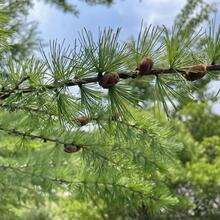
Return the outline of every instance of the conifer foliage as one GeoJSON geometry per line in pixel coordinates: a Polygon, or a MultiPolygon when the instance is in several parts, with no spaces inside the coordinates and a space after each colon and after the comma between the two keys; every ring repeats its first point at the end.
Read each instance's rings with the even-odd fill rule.
{"type": "MultiPolygon", "coordinates": [[[[80,32],[73,48],[66,47],[64,42],[60,44],[56,41],[51,41],[49,55],[42,48],[42,58],[32,58],[16,61],[9,56],[4,56],[4,64],[1,70],[0,87],[0,136],[1,140],[0,149],[0,176],[1,202],[0,209],[2,215],[14,215],[14,208],[45,201],[49,198],[55,200],[66,192],[83,199],[103,199],[110,207],[119,206],[125,207],[132,212],[140,207],[145,207],[149,214],[153,214],[163,212],[178,202],[166,185],[166,181],[173,172],[173,168],[177,166],[176,153],[181,149],[181,145],[176,142],[174,133],[171,129],[160,125],[153,117],[141,107],[143,100],[139,100],[131,91],[129,82],[137,79],[145,81],[150,76],[152,80],[153,88],[152,92],[155,96],[155,108],[163,107],[168,116],[172,107],[177,108],[177,103],[183,100],[192,98],[191,93],[192,81],[200,80],[204,77],[217,77],[220,70],[220,26],[215,32],[213,24],[207,33],[203,30],[196,33],[189,33],[186,29],[182,30],[175,26],[170,32],[166,27],[142,26],[140,32],[135,39],[122,43],[120,39],[120,29],[114,30],[107,28],[98,32],[98,39],[94,38],[92,32],[85,29],[80,32]],[[201,39],[205,39],[203,46],[198,49],[201,39]]],[[[1,50],[5,51],[7,44],[7,16],[1,16],[0,37],[1,50]]]]}

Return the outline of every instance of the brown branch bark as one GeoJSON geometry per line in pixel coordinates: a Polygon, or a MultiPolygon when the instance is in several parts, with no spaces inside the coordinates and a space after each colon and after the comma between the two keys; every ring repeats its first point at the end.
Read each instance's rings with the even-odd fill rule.
{"type": "MultiPolygon", "coordinates": [[[[87,77],[80,79],[75,79],[62,81],[55,84],[44,85],[40,85],[36,87],[32,87],[32,86],[24,88],[20,88],[16,87],[10,90],[1,90],[0,93],[1,94],[0,99],[4,99],[9,97],[11,94],[18,93],[31,93],[36,91],[43,92],[47,90],[54,90],[58,88],[67,87],[78,86],[86,84],[95,83],[99,81],[98,73],[97,76],[93,77],[87,77]]],[[[142,74],[147,76],[152,75],[159,75],[176,73],[178,72],[185,75],[186,71],[185,70],[174,68],[170,68],[172,69],[153,69],[149,72],[146,73],[148,74],[142,74]]],[[[129,72],[123,71],[118,73],[121,80],[122,79],[126,79],[131,78],[133,79],[138,77],[138,71],[131,71],[129,72]]],[[[220,64],[217,64],[213,65],[208,65],[207,67],[207,71],[220,71],[220,64]]]]}

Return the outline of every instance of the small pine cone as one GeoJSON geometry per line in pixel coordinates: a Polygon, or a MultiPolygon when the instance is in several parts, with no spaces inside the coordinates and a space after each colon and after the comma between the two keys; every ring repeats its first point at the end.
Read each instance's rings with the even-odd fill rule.
{"type": "Polygon", "coordinates": [[[120,117],[119,114],[115,113],[117,114],[113,114],[111,118],[113,120],[111,121],[115,121],[119,120],[120,117]]]}
{"type": "Polygon", "coordinates": [[[81,148],[79,145],[65,144],[64,145],[64,151],[67,153],[73,153],[78,152],[81,148]]]}
{"type": "Polygon", "coordinates": [[[186,71],[185,78],[189,81],[194,81],[198,80],[202,78],[206,75],[207,71],[207,65],[203,64],[200,64],[192,66],[187,70],[189,71],[186,71]]]}
{"type": "Polygon", "coordinates": [[[90,118],[86,116],[82,116],[78,118],[77,121],[81,126],[83,126],[89,123],[90,122],[90,118]]]}
{"type": "Polygon", "coordinates": [[[152,59],[149,57],[144,57],[139,64],[137,68],[138,71],[139,69],[139,75],[143,76],[144,75],[148,75],[151,71],[154,63],[152,59]]]}
{"type": "Polygon", "coordinates": [[[101,77],[99,81],[99,85],[106,89],[109,88],[113,87],[114,86],[118,83],[119,79],[120,78],[118,73],[116,72],[112,72],[110,73],[106,73],[102,76],[101,77]]]}

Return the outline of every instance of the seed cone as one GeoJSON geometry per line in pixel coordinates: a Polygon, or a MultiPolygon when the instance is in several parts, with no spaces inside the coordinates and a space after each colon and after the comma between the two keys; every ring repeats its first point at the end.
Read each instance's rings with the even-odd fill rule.
{"type": "Polygon", "coordinates": [[[207,71],[207,65],[203,64],[200,64],[192,66],[187,70],[189,71],[186,71],[185,78],[189,81],[194,81],[198,80],[202,78],[206,75],[207,71]]]}
{"type": "Polygon", "coordinates": [[[109,88],[113,87],[114,86],[118,83],[120,77],[119,76],[117,72],[113,72],[109,73],[106,73],[102,76],[101,77],[99,81],[99,85],[106,89],[109,88]]]}
{"type": "Polygon", "coordinates": [[[82,116],[78,118],[77,121],[81,126],[83,126],[89,123],[90,122],[90,118],[86,116],[82,116]]]}
{"type": "Polygon", "coordinates": [[[144,57],[139,64],[137,68],[138,71],[139,69],[139,73],[142,77],[144,75],[148,75],[150,73],[154,63],[152,59],[149,57],[144,57]]]}
{"type": "Polygon", "coordinates": [[[68,144],[64,144],[64,151],[67,153],[74,153],[80,150],[82,148],[80,146],[76,145],[68,144]]]}

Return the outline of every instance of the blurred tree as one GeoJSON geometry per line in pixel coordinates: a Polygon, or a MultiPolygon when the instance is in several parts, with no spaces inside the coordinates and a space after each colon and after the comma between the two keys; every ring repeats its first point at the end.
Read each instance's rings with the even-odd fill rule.
{"type": "Polygon", "coordinates": [[[220,192],[219,188],[220,178],[220,172],[219,168],[220,158],[220,130],[218,129],[220,125],[220,117],[212,112],[210,107],[211,105],[207,102],[198,104],[194,103],[189,103],[179,112],[177,117],[173,122],[178,132],[178,139],[181,140],[184,145],[182,153],[180,155],[181,167],[179,170],[179,174],[172,178],[171,188],[176,189],[176,191],[180,197],[180,202],[172,217],[171,218],[179,218],[183,219],[193,217],[193,219],[218,219],[220,216],[220,192]]]}

